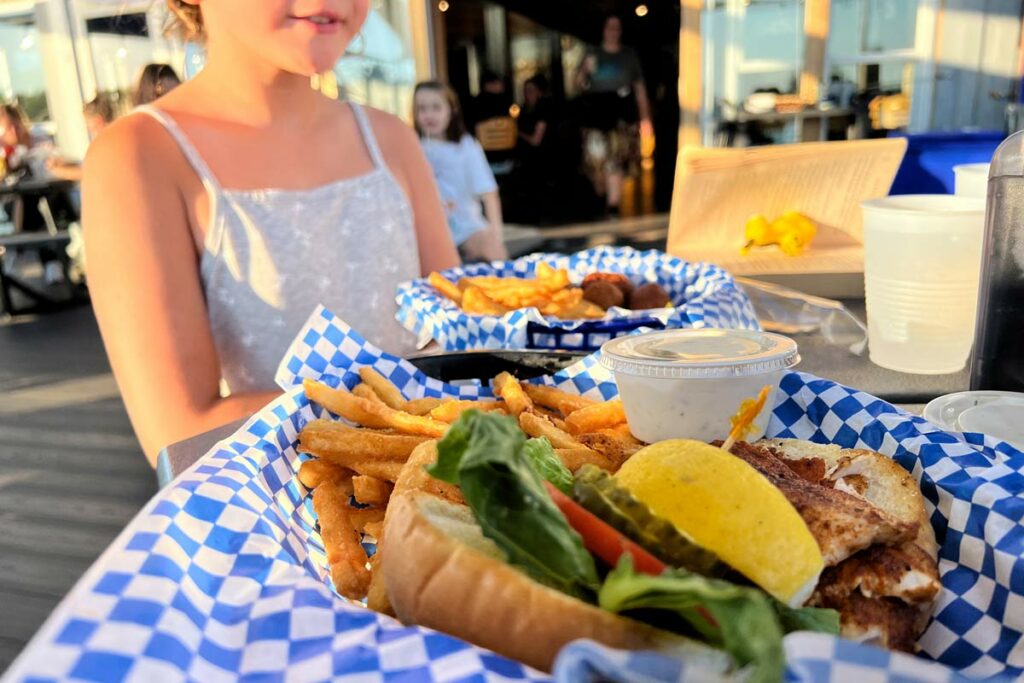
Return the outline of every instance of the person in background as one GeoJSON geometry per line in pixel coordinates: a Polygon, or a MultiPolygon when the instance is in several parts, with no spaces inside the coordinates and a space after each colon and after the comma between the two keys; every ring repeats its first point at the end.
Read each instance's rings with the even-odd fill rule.
{"type": "Polygon", "coordinates": [[[618,216],[624,172],[639,158],[640,138],[652,138],[653,131],[649,101],[638,57],[633,49],[622,44],[622,22],[618,16],[608,16],[603,26],[602,42],[598,48],[588,50],[576,73],[576,85],[583,91],[587,100],[584,141],[586,166],[598,194],[605,196],[608,214],[618,216]]]}
{"type": "Polygon", "coordinates": [[[15,103],[7,103],[0,106],[0,143],[5,177],[28,170],[27,163],[27,155],[33,146],[33,141],[29,128],[29,120],[19,105],[15,103]]]}
{"type": "MultiPolygon", "coordinates": [[[[99,133],[116,119],[116,108],[113,100],[109,95],[101,93],[84,105],[83,114],[90,140],[95,139],[99,133]]],[[[60,179],[80,182],[82,178],[82,164],[65,160],[52,156],[47,162],[47,169],[51,175],[60,179]]]]}
{"type": "Polygon", "coordinates": [[[555,119],[547,96],[548,82],[544,76],[537,74],[526,80],[523,87],[523,100],[517,120],[518,138],[514,189],[516,198],[517,220],[533,223],[539,223],[550,218],[554,168],[557,163],[553,150],[557,132],[555,119]]]}
{"type": "Polygon", "coordinates": [[[508,93],[504,79],[494,71],[487,70],[482,73],[479,94],[474,97],[470,106],[467,119],[471,128],[484,121],[494,118],[510,116],[510,110],[514,100],[508,93]]]}
{"type": "Polygon", "coordinates": [[[148,104],[163,96],[181,84],[181,80],[175,71],[170,65],[161,63],[150,63],[143,67],[132,96],[133,106],[140,106],[148,104]]]}
{"type": "Polygon", "coordinates": [[[254,413],[280,394],[273,377],[281,358],[312,312],[322,304],[381,349],[400,355],[413,352],[417,339],[396,321],[395,291],[399,283],[459,264],[436,188],[414,132],[396,116],[327,97],[311,87],[312,77],[333,68],[364,24],[371,0],[268,1],[236,0],[166,0],[181,38],[205,43],[205,69],[175,89],[112,124],[90,145],[84,165],[83,214],[90,294],[111,364],[134,428],[151,463],[163,447],[254,413]]]}
{"type": "Polygon", "coordinates": [[[480,144],[465,130],[457,96],[450,87],[435,81],[417,83],[414,92],[414,125],[426,157],[433,171],[444,203],[453,240],[465,260],[501,260],[508,256],[503,240],[502,213],[497,184],[480,144]]]}
{"type": "Polygon", "coordinates": [[[548,109],[547,94],[548,84],[547,80],[543,75],[537,74],[526,80],[523,87],[524,100],[517,121],[518,132],[520,141],[531,149],[538,149],[543,146],[550,122],[550,114],[548,109]]]}

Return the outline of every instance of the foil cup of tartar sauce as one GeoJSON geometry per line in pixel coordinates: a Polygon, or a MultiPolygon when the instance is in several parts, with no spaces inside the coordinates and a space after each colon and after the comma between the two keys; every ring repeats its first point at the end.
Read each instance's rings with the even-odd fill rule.
{"type": "Polygon", "coordinates": [[[756,398],[763,386],[772,386],[769,398],[745,440],[753,441],[764,435],[782,374],[800,361],[796,342],[785,336],[757,331],[730,329],[675,329],[613,339],[602,346],[600,362],[613,372],[631,431],[638,439],[650,443],[675,438],[689,438],[707,442],[726,438],[731,428],[731,420],[744,400],[756,398]]]}

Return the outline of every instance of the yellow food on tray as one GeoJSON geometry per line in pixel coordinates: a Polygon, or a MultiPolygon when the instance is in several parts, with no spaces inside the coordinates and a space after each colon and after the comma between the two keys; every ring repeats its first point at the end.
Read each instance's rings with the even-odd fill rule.
{"type": "Polygon", "coordinates": [[[671,306],[671,299],[662,287],[656,283],[646,283],[636,286],[624,275],[609,273],[591,273],[578,287],[571,284],[568,271],[554,268],[542,262],[537,265],[535,278],[485,276],[463,277],[454,283],[435,271],[430,274],[427,281],[442,295],[457,304],[464,312],[476,315],[501,315],[521,308],[536,308],[544,315],[568,320],[603,318],[609,308],[620,307],[641,310],[671,306]]]}

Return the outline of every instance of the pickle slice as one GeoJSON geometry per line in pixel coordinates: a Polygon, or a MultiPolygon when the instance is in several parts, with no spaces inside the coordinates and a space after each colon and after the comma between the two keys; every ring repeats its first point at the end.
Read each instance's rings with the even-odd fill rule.
{"type": "Polygon", "coordinates": [[[603,469],[587,464],[580,468],[575,475],[573,490],[574,498],[585,508],[667,564],[689,570],[710,577],[719,577],[730,573],[730,568],[713,553],[697,545],[680,532],[673,524],[653,514],[645,504],[633,497],[627,489],[618,485],[610,474],[603,469]]]}

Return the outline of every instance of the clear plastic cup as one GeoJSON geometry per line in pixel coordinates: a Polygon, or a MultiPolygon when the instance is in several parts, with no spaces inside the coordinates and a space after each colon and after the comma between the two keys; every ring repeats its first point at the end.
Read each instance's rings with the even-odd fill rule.
{"type": "Polygon", "coordinates": [[[990,165],[989,163],[972,163],[953,166],[954,176],[954,194],[960,196],[986,198],[990,165]]]}
{"type": "Polygon", "coordinates": [[[984,222],[985,199],[981,198],[945,195],[901,195],[862,202],[864,220],[865,282],[870,358],[877,365],[894,370],[919,374],[944,374],[960,371],[967,361],[974,335],[984,222]]]}

